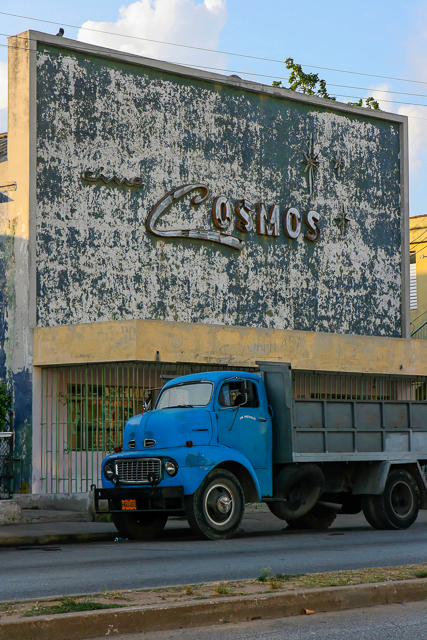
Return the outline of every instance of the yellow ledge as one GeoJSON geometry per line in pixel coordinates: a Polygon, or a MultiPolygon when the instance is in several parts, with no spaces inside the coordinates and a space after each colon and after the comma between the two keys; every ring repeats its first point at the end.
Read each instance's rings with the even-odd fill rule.
{"type": "Polygon", "coordinates": [[[320,333],[156,321],[137,320],[133,321],[105,322],[34,329],[34,366],[40,366],[111,362],[138,361],[186,362],[233,365],[238,366],[254,366],[257,360],[288,362],[296,369],[394,374],[408,374],[427,375],[427,341],[320,333]]]}

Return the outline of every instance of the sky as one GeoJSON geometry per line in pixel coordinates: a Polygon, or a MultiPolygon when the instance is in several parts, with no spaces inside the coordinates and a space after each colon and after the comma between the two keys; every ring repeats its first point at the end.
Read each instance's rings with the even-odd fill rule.
{"type": "Polygon", "coordinates": [[[308,72],[316,72],[326,80],[329,93],[344,102],[373,95],[379,101],[381,110],[408,115],[409,124],[410,215],[427,214],[425,180],[427,173],[427,0],[333,0],[296,2],[292,0],[140,0],[133,2],[110,0],[75,0],[68,2],[53,0],[13,0],[0,0],[0,132],[7,130],[7,37],[30,29],[56,34],[61,25],[65,30],[65,37],[159,59],[215,70],[226,75],[236,73],[244,78],[271,84],[273,80],[281,80],[286,87],[288,75],[284,62],[290,56],[308,72]],[[183,47],[155,43],[148,40],[187,45],[183,47]],[[213,50],[209,52],[188,48],[195,47],[213,50]]]}

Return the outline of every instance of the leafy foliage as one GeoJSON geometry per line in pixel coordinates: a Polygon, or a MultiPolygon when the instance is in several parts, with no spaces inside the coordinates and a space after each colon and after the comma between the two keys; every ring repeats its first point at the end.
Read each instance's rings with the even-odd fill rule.
{"type": "MultiPolygon", "coordinates": [[[[305,94],[318,96],[330,100],[336,101],[336,97],[331,96],[328,92],[325,79],[320,79],[318,73],[305,73],[300,65],[294,62],[293,58],[287,58],[285,62],[286,67],[290,72],[288,81],[290,87],[283,87],[294,91],[298,91],[305,94]]],[[[348,102],[348,105],[365,107],[370,109],[379,110],[379,104],[372,96],[365,99],[365,105],[361,99],[357,102],[348,102]]],[[[283,82],[273,80],[272,87],[281,87],[283,82]]]]}
{"type": "Polygon", "coordinates": [[[12,426],[12,395],[8,393],[7,386],[3,383],[0,382],[0,431],[7,431],[11,430],[12,426]]]}
{"type": "Polygon", "coordinates": [[[373,97],[369,97],[365,99],[365,104],[363,104],[362,98],[361,100],[360,98],[358,102],[348,102],[347,104],[351,105],[352,106],[359,106],[367,108],[376,110],[380,110],[378,101],[376,101],[373,97]]]}

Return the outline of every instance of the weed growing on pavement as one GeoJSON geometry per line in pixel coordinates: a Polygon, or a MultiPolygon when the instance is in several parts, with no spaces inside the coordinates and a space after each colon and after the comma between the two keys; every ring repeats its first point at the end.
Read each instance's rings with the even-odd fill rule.
{"type": "Polygon", "coordinates": [[[260,582],[266,582],[271,572],[271,568],[269,567],[265,567],[267,568],[262,569],[257,579],[260,582]]]}
{"type": "Polygon", "coordinates": [[[194,588],[188,585],[184,585],[184,587],[185,595],[190,596],[188,595],[193,595],[194,590],[192,589],[194,588]]]}
{"type": "Polygon", "coordinates": [[[224,585],[220,584],[219,584],[215,586],[214,590],[217,595],[229,595],[232,593],[232,589],[224,585]]]}
{"type": "Polygon", "coordinates": [[[281,584],[280,580],[279,582],[276,577],[270,577],[268,580],[270,587],[272,590],[276,590],[280,588],[281,584]]]}
{"type": "Polygon", "coordinates": [[[65,596],[59,601],[61,603],[52,605],[40,604],[38,602],[27,610],[22,615],[27,617],[31,616],[44,615],[58,614],[83,611],[88,611],[102,609],[117,608],[121,608],[123,605],[99,603],[89,599],[80,601],[77,601],[71,598],[65,596]]]}

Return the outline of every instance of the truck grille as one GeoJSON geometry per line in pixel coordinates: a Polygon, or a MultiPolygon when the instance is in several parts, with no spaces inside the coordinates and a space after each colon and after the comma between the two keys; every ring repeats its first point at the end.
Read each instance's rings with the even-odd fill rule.
{"type": "Polygon", "coordinates": [[[116,472],[121,482],[126,483],[149,483],[148,476],[151,473],[160,479],[161,463],[160,459],[150,458],[146,458],[142,459],[116,460],[116,472]]]}

